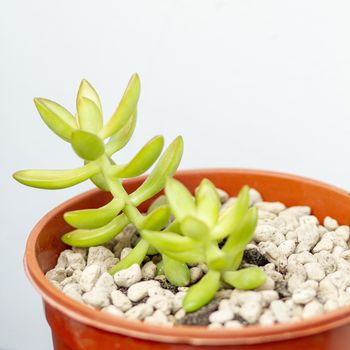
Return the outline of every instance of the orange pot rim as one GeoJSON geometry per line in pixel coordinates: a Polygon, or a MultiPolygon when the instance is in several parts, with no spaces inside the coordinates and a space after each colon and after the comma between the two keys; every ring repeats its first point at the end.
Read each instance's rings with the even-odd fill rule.
{"type": "MultiPolygon", "coordinates": [[[[106,331],[133,337],[161,342],[178,343],[185,343],[195,345],[230,345],[263,343],[273,341],[279,341],[311,335],[329,330],[343,325],[350,322],[350,306],[345,306],[337,310],[306,320],[283,324],[277,324],[270,326],[251,326],[238,329],[211,329],[201,326],[162,326],[124,319],[91,308],[68,297],[50,283],[46,278],[39,265],[35,252],[35,247],[37,239],[44,226],[49,221],[65,208],[81,201],[99,191],[98,189],[93,189],[76,196],[64,202],[46,214],[35,226],[29,236],[24,254],[24,267],[27,275],[34,287],[38,290],[45,302],[75,320],[106,331]]],[[[206,172],[225,173],[242,173],[252,175],[261,175],[273,178],[277,177],[314,185],[349,197],[349,193],[337,187],[315,180],[299,176],[277,172],[251,169],[213,168],[211,169],[193,169],[178,171],[176,175],[183,176],[206,172]]]]}

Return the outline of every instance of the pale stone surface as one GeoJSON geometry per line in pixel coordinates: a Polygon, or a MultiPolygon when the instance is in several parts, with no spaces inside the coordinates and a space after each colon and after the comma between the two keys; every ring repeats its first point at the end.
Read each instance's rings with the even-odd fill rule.
{"type": "Polygon", "coordinates": [[[126,269],[117,272],[114,276],[114,280],[117,285],[118,286],[123,287],[127,287],[127,288],[136,283],[140,281],[142,277],[142,275],[140,267],[138,264],[133,264],[133,265],[126,269]]]}

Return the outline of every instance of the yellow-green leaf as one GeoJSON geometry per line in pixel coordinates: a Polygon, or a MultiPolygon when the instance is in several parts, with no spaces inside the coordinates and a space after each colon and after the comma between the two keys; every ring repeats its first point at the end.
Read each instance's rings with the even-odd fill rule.
{"type": "Polygon", "coordinates": [[[78,108],[78,103],[79,99],[83,97],[91,100],[97,105],[102,115],[102,106],[99,95],[92,85],[85,79],[84,78],[81,82],[78,92],[76,101],[77,103],[77,110],[78,108]]]}
{"type": "Polygon", "coordinates": [[[136,125],[137,117],[137,111],[136,109],[130,118],[124,126],[117,132],[112,135],[106,145],[106,154],[109,156],[113,155],[116,152],[123,148],[129,141],[134,131],[136,125]]]}
{"type": "Polygon", "coordinates": [[[13,174],[13,177],[19,182],[25,185],[38,188],[49,189],[59,189],[69,187],[82,182],[90,178],[97,173],[100,169],[95,164],[91,163],[82,167],[73,169],[65,170],[25,170],[19,171],[13,174]]]}
{"type": "Polygon", "coordinates": [[[172,176],[175,172],[180,162],[182,156],[183,150],[183,141],[181,136],[179,136],[171,143],[167,149],[160,158],[151,173],[138,189],[131,194],[130,198],[133,204],[137,206],[153,196],[163,189],[167,176],[172,176]]]}
{"type": "Polygon", "coordinates": [[[202,221],[201,220],[191,216],[187,216],[182,220],[181,225],[181,230],[183,234],[196,240],[201,240],[199,241],[204,242],[210,239],[210,232],[208,226],[202,221]]]}
{"type": "Polygon", "coordinates": [[[78,156],[85,160],[94,160],[98,158],[104,154],[104,144],[102,140],[97,136],[89,132],[81,130],[77,130],[72,133],[71,143],[74,150],[78,156]]]}
{"type": "Polygon", "coordinates": [[[166,206],[160,206],[152,211],[144,217],[140,225],[143,228],[151,230],[160,230],[164,228],[168,223],[171,215],[170,208],[166,206]]]}
{"type": "Polygon", "coordinates": [[[114,175],[120,178],[127,178],[139,176],[149,169],[158,158],[162,150],[164,145],[164,141],[163,136],[156,136],[143,146],[141,150],[137,153],[131,161],[124,165],[119,166],[115,166],[112,170],[113,174],[114,175]]]}
{"type": "Polygon", "coordinates": [[[186,263],[183,263],[171,258],[163,253],[162,257],[163,265],[163,270],[166,277],[168,281],[172,284],[176,286],[185,286],[189,284],[190,282],[190,271],[186,263]]]}
{"type": "Polygon", "coordinates": [[[169,204],[176,219],[177,219],[181,222],[186,216],[195,215],[196,209],[195,203],[194,199],[191,194],[183,184],[177,180],[169,177],[166,182],[165,191],[169,204]]]}
{"type": "Polygon", "coordinates": [[[76,228],[86,229],[90,229],[97,228],[103,226],[107,224],[119,214],[125,203],[123,199],[119,198],[114,198],[114,199],[102,207],[94,209],[85,209],[79,210],[69,211],[64,214],[64,218],[67,223],[76,228]]]}
{"type": "Polygon", "coordinates": [[[109,241],[114,238],[117,234],[121,232],[125,226],[130,222],[125,215],[121,214],[104,226],[98,228],[92,229],[77,229],[63,235],[61,238],[63,242],[71,246],[80,247],[87,247],[99,245],[103,244],[109,241]]]}
{"type": "Polygon", "coordinates": [[[223,273],[223,280],[227,283],[236,288],[242,290],[249,290],[257,288],[264,284],[266,280],[266,276],[265,272],[261,269],[257,267],[249,267],[251,268],[246,268],[236,271],[228,271],[223,273]]]}
{"type": "Polygon", "coordinates": [[[92,100],[85,97],[80,97],[77,103],[77,112],[78,112],[77,116],[80,129],[94,134],[97,134],[102,127],[103,123],[102,113],[98,106],[92,100]]]}
{"type": "Polygon", "coordinates": [[[138,101],[140,94],[140,80],[138,75],[134,74],[131,78],[122,98],[116,110],[111,117],[104,127],[100,130],[99,136],[104,139],[111,136],[118,131],[125,125],[136,109],[138,101]]]}
{"type": "Polygon", "coordinates": [[[74,117],[70,112],[56,102],[47,99],[41,98],[35,98],[34,102],[39,113],[46,125],[55,133],[65,141],[69,141],[71,137],[72,133],[77,127],[74,117]]]}

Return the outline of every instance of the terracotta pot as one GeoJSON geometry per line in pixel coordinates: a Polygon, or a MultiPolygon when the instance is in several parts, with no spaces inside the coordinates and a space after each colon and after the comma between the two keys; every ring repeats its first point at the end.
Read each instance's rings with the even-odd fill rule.
{"type": "MultiPolygon", "coordinates": [[[[83,208],[97,207],[106,203],[111,198],[108,194],[95,189],[75,197],[56,208],[43,217],[33,230],[28,240],[24,261],[28,276],[43,298],[47,320],[52,329],[54,348],[58,350],[111,350],[115,349],[138,350],[191,350],[214,349],[251,350],[303,349],[312,350],[345,350],[350,348],[350,307],[346,307],[309,320],[266,327],[257,327],[253,326],[236,330],[223,329],[209,330],[204,327],[181,326],[177,327],[164,327],[127,320],[94,310],[69,298],[50,284],[43,274],[53,267],[60,252],[67,247],[60,241],[60,236],[70,229],[61,216],[65,211],[83,208]]],[[[333,217],[343,224],[350,225],[350,197],[347,192],[323,183],[295,176],[264,171],[234,169],[184,170],[177,173],[177,178],[193,191],[203,177],[209,178],[219,187],[234,195],[245,183],[261,192],[266,201],[281,201],[288,206],[297,205],[306,205],[311,206],[314,214],[321,220],[327,215],[333,217]]],[[[125,181],[126,190],[131,191],[139,186],[143,178],[125,181]]],[[[145,203],[141,209],[145,209],[149,203],[145,203]]]]}

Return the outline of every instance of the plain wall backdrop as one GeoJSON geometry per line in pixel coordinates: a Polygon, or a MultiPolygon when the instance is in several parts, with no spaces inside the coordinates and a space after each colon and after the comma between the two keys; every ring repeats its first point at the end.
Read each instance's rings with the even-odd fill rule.
{"type": "Polygon", "coordinates": [[[0,323],[0,350],[51,349],[50,331],[44,319],[40,298],[23,275],[22,258],[27,235],[38,219],[47,211],[65,199],[92,186],[89,182],[71,189],[53,192],[28,188],[12,181],[11,174],[16,170],[26,168],[67,168],[79,166],[81,162],[68,145],[57,137],[43,124],[32,102],[34,96],[51,98],[75,112],[75,95],[81,79],[86,78],[96,87],[101,96],[106,119],[110,116],[118,102],[131,74],[136,71],[140,74],[142,87],[138,124],[132,141],[119,155],[120,162],[129,159],[143,143],[156,134],[164,134],[167,144],[178,134],[184,135],[185,151],[180,168],[213,167],[249,167],[283,171],[316,178],[350,190],[350,120],[350,5],[349,1],[191,0],[60,0],[2,1],[0,5],[0,139],[1,145],[0,182],[1,186],[0,323]]]}

